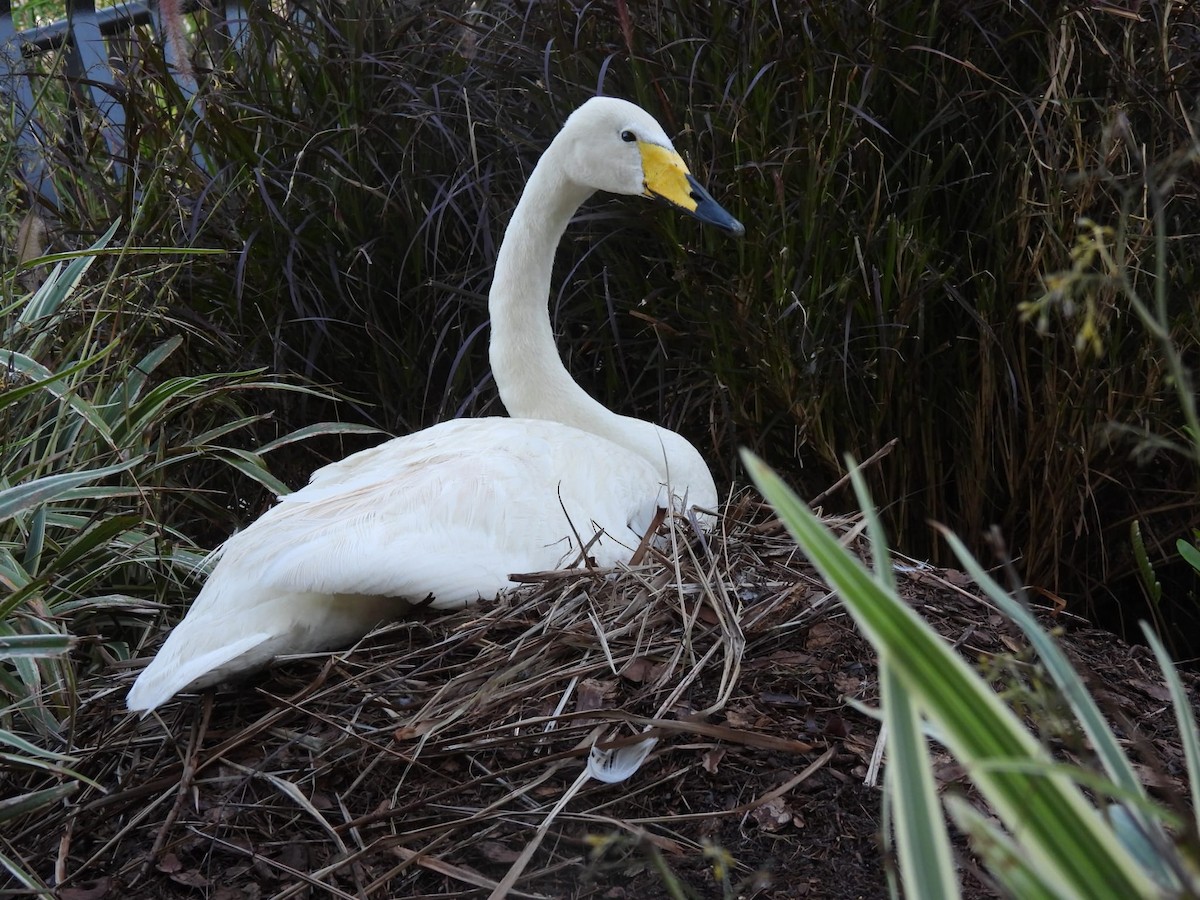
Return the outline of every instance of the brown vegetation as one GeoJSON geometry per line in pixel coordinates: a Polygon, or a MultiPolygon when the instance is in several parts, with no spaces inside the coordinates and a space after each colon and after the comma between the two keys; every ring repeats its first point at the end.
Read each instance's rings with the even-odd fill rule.
{"type": "MultiPolygon", "coordinates": [[[[877,788],[870,786],[879,728],[844,702],[877,703],[878,680],[871,651],[777,525],[744,496],[734,500],[716,533],[699,543],[684,522],[666,532],[681,550],[622,573],[554,574],[493,605],[382,628],[352,651],[290,661],[231,691],[186,698],[141,722],[121,708],[130,672],[81,684],[81,704],[67,741],[77,769],[96,784],[80,786],[66,816],[34,817],[7,834],[7,849],[46,878],[55,871],[65,900],[93,897],[483,896],[505,877],[542,826],[547,829],[511,896],[666,897],[675,879],[701,896],[860,898],[884,895],[877,788]],[[648,731],[660,741],[636,775],[617,785],[588,782],[556,817],[550,812],[581,775],[589,746],[630,740],[648,731]]],[[[1078,734],[1055,729],[1055,698],[1043,692],[1044,678],[960,574],[917,565],[898,569],[903,595],[969,657],[983,662],[1066,758],[1087,761],[1078,734]]],[[[1181,797],[1182,756],[1161,681],[1147,655],[1059,614],[1068,653],[1090,670],[1093,691],[1141,747],[1147,778],[1160,789],[1181,797]]],[[[945,757],[935,757],[943,790],[963,790],[964,774],[945,757]]],[[[967,897],[993,897],[966,854],[967,897]]],[[[53,775],[23,774],[25,791],[56,783],[53,775]]]]}

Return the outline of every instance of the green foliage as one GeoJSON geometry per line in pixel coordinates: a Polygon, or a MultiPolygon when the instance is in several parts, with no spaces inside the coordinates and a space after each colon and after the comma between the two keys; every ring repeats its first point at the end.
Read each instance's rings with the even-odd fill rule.
{"type": "MultiPolygon", "coordinates": [[[[129,264],[141,255],[136,248],[107,249],[116,231],[115,223],[91,250],[58,262],[36,291],[11,303],[0,318],[0,357],[7,373],[0,389],[0,422],[7,437],[0,460],[0,578],[10,592],[0,600],[0,622],[14,634],[81,634],[134,610],[147,611],[146,601],[189,591],[177,580],[200,567],[202,557],[178,523],[194,520],[197,512],[222,519],[223,488],[214,502],[206,499],[206,482],[227,466],[278,494],[288,491],[265,467],[260,454],[315,435],[364,431],[361,427],[324,423],[275,439],[255,453],[243,447],[244,433],[266,417],[242,414],[234,398],[248,390],[295,391],[283,384],[254,379],[255,372],[171,376],[168,371],[185,339],[181,335],[161,336],[163,328],[177,328],[153,305],[138,300],[145,274],[129,264]],[[98,280],[86,277],[98,257],[113,260],[109,272],[98,280]]],[[[10,699],[39,704],[47,701],[46,685],[68,681],[63,671],[21,679],[30,692],[10,699]]],[[[107,643],[101,656],[127,656],[128,646],[107,643]]],[[[16,285],[15,272],[5,282],[16,285]]]]}
{"type": "MultiPolygon", "coordinates": [[[[200,516],[218,520],[229,489],[220,479],[216,502],[205,498],[207,485],[230,467],[270,488],[286,491],[267,471],[259,455],[245,449],[246,432],[264,418],[239,411],[236,392],[281,386],[253,379],[254,373],[174,375],[169,372],[184,341],[179,327],[164,316],[145,286],[156,270],[138,248],[114,246],[115,222],[87,252],[39,259],[0,277],[7,300],[0,308],[0,548],[0,768],[16,771],[34,766],[59,773],[64,784],[52,790],[13,794],[0,801],[0,822],[62,800],[82,777],[69,768],[72,760],[51,749],[62,744],[77,709],[76,679],[132,656],[163,607],[179,608],[193,590],[186,578],[203,567],[203,555],[190,538],[200,516]],[[32,274],[42,283],[25,294],[20,285],[32,274]]],[[[13,856],[0,852],[0,860],[21,883],[34,887],[13,856]]],[[[279,437],[266,450],[321,431],[339,431],[341,426],[313,426],[302,434],[279,437]]]]}
{"type": "MultiPolygon", "coordinates": [[[[12,9],[14,25],[19,30],[40,26],[48,25],[62,18],[65,14],[65,4],[59,0],[16,0],[12,9]]],[[[112,2],[106,3],[102,1],[98,6],[110,6],[112,2]]]]}
{"type": "Polygon", "coordinates": [[[1136,520],[1130,524],[1130,540],[1143,584],[1153,607],[1157,608],[1162,596],[1162,587],[1154,572],[1142,537],[1139,523],[1136,520]]]}
{"type": "Polygon", "coordinates": [[[1194,543],[1189,543],[1180,538],[1177,543],[1177,549],[1181,557],[1194,569],[1200,573],[1200,546],[1194,543]]]}
{"type": "MultiPolygon", "coordinates": [[[[851,555],[781,480],[753,454],[744,453],[746,467],[802,548],[840,598],[879,654],[884,722],[888,724],[888,798],[893,809],[902,881],[908,893],[919,897],[958,896],[956,877],[950,862],[944,814],[932,777],[923,734],[933,735],[961,764],[1004,828],[1000,829],[963,797],[947,796],[944,807],[969,837],[997,880],[1012,897],[1078,898],[1193,897],[1200,895],[1200,876],[1193,866],[1198,830],[1166,807],[1150,799],[1124,749],[1065,655],[1025,606],[1005,593],[952,534],[945,534],[960,562],[987,595],[1024,633],[1091,742],[1104,775],[1056,762],[1046,748],[955,651],[899,597],[892,579],[890,556],[861,474],[851,466],[855,488],[867,516],[874,566],[873,573],[851,555]],[[1080,789],[1084,786],[1105,803],[1098,809],[1080,789]]],[[[1168,655],[1150,629],[1145,631],[1165,676],[1185,746],[1193,797],[1200,782],[1200,745],[1193,707],[1168,655]]]]}
{"type": "MultiPolygon", "coordinates": [[[[736,446],[748,442],[775,464],[800,468],[812,493],[842,474],[844,451],[863,459],[896,437],[900,443],[875,469],[889,527],[910,554],[943,554],[927,521],[943,521],[976,543],[985,525],[998,522],[1032,582],[1069,598],[1141,597],[1127,522],[1142,521],[1148,555],[1165,581],[1194,576],[1168,552],[1177,535],[1200,525],[1196,472],[1174,452],[1191,421],[1174,399],[1181,367],[1198,349],[1197,304],[1177,301],[1160,317],[1159,298],[1189,298],[1197,279],[1195,129],[1198,5],[1151,2],[1124,16],[1096,4],[929,3],[583,3],[462,5],[368,1],[352,4],[255,5],[241,55],[203,14],[193,22],[202,91],[195,107],[185,101],[148,33],[129,51],[130,147],[138,177],[114,182],[89,119],[80,142],[47,102],[64,233],[97,233],[123,213],[138,243],[223,249],[228,256],[193,258],[169,271],[172,311],[203,329],[213,342],[189,347],[189,372],[269,367],[335,383],[358,402],[355,417],[404,432],[454,415],[498,412],[486,360],[486,292],[501,231],[527,172],[569,110],[598,89],[639,101],[662,119],[698,176],[750,229],[738,248],[630,201],[594,201],[568,235],[550,308],[569,368],[605,404],[682,429],[732,481],[736,446]],[[1134,326],[1129,297],[1144,298],[1159,331],[1134,326]],[[1179,350],[1165,365],[1158,332],[1166,330],[1179,350]],[[1075,294],[1058,291],[1052,273],[1074,273],[1075,294]],[[1040,336],[1022,322],[1023,310],[1044,325],[1040,336]]],[[[299,394],[278,411],[295,425],[320,418],[321,406],[299,394]]]]}

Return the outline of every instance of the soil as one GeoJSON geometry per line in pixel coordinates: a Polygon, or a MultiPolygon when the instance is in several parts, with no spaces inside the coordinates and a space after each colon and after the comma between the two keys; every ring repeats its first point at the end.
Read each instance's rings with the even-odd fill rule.
{"type": "MultiPolygon", "coordinates": [[[[109,898],[486,897],[529,855],[510,897],[660,898],[664,897],[883,898],[890,861],[881,838],[877,722],[846,701],[872,707],[878,700],[874,652],[767,512],[745,496],[732,504],[718,532],[703,543],[673,522],[682,551],[620,573],[545,573],[496,603],[450,614],[422,614],[379,630],[351,650],[281,661],[268,672],[222,691],[183,697],[143,720],[124,712],[123,699],[134,672],[116,669],[82,686],[83,702],[65,748],[77,771],[95,781],[64,800],[55,813],[7,825],[4,846],[68,900],[109,898]],[[635,743],[647,726],[659,740],[641,766],[620,784],[581,779],[588,750],[597,739],[635,743]]],[[[906,564],[896,568],[906,600],[1006,692],[1058,754],[1086,762],[1086,743],[1062,720],[1060,700],[1047,689],[1022,637],[979,597],[959,572],[906,564]]],[[[1140,758],[1147,781],[1161,797],[1183,797],[1183,760],[1165,688],[1150,654],[1050,608],[1040,611],[1140,758]]],[[[961,841],[957,857],[967,899],[997,896],[961,841]]],[[[935,766],[940,787],[972,796],[963,769],[942,755],[935,766]]],[[[4,795],[59,783],[48,775],[3,773],[4,795]]]]}

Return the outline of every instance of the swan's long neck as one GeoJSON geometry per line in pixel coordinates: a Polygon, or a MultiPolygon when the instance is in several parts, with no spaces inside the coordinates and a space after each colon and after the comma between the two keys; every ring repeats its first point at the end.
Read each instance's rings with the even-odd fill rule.
{"type": "Polygon", "coordinates": [[[553,142],[534,169],[507,228],[497,260],[489,301],[491,324],[490,360],[501,398],[511,416],[557,420],[595,432],[605,417],[614,417],[576,384],[563,365],[557,351],[547,307],[556,248],[572,216],[593,191],[566,181],[558,161],[562,146],[553,142]]]}
{"type": "Polygon", "coordinates": [[[536,165],[506,231],[497,260],[488,306],[491,320],[490,359],[496,384],[507,411],[514,417],[554,420],[607,438],[650,461],[679,496],[687,492],[691,503],[712,507],[717,501],[712,477],[700,454],[683,437],[653,424],[613,413],[588,395],[564,368],[554,340],[548,309],[555,250],[573,214],[594,191],[571,182],[562,174],[561,155],[567,152],[560,141],[553,142],[536,165]]]}

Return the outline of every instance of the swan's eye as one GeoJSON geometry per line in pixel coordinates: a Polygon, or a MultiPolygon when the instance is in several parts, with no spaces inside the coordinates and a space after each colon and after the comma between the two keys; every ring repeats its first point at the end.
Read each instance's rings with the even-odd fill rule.
{"type": "Polygon", "coordinates": [[[636,136],[632,131],[628,130],[623,130],[620,136],[622,140],[626,142],[634,142],[637,140],[636,136]]]}

